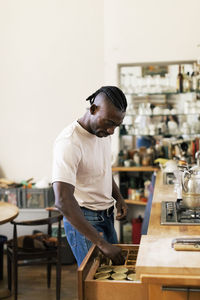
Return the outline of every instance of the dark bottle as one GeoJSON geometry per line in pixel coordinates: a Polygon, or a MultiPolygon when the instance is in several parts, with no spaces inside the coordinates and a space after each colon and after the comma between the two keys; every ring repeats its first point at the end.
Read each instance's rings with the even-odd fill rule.
{"type": "Polygon", "coordinates": [[[181,71],[181,65],[179,65],[179,72],[177,76],[177,92],[182,93],[183,91],[183,75],[181,71]]]}
{"type": "Polygon", "coordinates": [[[123,150],[120,150],[119,154],[118,155],[118,162],[119,166],[124,166],[124,155],[123,150]]]}

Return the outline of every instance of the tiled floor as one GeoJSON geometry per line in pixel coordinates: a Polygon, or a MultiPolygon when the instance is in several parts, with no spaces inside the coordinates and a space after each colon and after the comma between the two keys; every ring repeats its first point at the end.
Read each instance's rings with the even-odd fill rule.
{"type": "MultiPolygon", "coordinates": [[[[46,281],[46,266],[28,266],[26,267],[19,267],[19,280],[18,278],[19,284],[19,289],[18,300],[56,300],[55,279],[55,268],[52,269],[52,280],[50,289],[47,288],[46,281]]],[[[77,264],[71,265],[62,265],[62,272],[61,295],[61,300],[78,300],[78,294],[77,289],[78,291],[77,278],[77,264]]],[[[4,277],[3,281],[0,281],[0,290],[1,290],[7,287],[7,280],[6,259],[6,255],[4,258],[4,277]]],[[[13,300],[15,298],[12,296],[5,299],[9,300],[13,300]]]]}

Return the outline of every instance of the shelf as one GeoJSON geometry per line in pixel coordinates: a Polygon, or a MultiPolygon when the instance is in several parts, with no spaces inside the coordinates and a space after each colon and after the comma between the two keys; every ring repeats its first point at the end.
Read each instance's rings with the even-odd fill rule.
{"type": "Polygon", "coordinates": [[[127,204],[136,205],[146,206],[147,204],[147,202],[145,202],[134,200],[125,199],[125,201],[127,204]]]}
{"type": "Polygon", "coordinates": [[[165,138],[178,137],[182,136],[185,135],[183,136],[194,137],[200,137],[200,133],[195,133],[193,134],[189,133],[185,133],[169,134],[153,134],[155,135],[148,134],[144,134],[140,133],[136,134],[127,133],[125,134],[120,134],[121,138],[123,136],[134,136],[138,137],[143,136],[161,137],[165,138]]]}
{"type": "Polygon", "coordinates": [[[112,171],[115,172],[151,172],[158,171],[159,169],[158,167],[152,166],[136,166],[126,167],[122,166],[118,166],[116,167],[112,167],[112,171]]]}
{"type": "MultiPolygon", "coordinates": [[[[190,116],[198,115],[200,114],[199,110],[198,112],[192,113],[183,113],[167,114],[140,114],[128,113],[127,111],[126,116],[137,117],[139,116],[144,117],[156,117],[171,116],[188,116],[192,115],[190,116]]],[[[128,124],[122,124],[125,125],[131,126],[131,123],[130,125],[128,124]]]]}
{"type": "Polygon", "coordinates": [[[142,93],[136,93],[124,92],[126,96],[127,95],[128,95],[140,97],[144,97],[158,95],[168,96],[173,95],[189,94],[192,93],[200,93],[200,91],[198,90],[194,90],[196,91],[182,92],[184,93],[176,92],[168,92],[150,93],[142,92],[144,93],[140,92],[142,93]]]}

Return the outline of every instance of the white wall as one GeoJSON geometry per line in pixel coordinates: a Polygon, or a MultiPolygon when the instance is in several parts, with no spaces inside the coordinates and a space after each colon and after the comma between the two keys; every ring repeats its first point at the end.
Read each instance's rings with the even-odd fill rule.
{"type": "MultiPolygon", "coordinates": [[[[87,0],[0,0],[0,7],[0,152],[0,177],[6,177],[17,180],[33,177],[37,180],[44,176],[51,177],[52,144],[56,136],[63,127],[82,114],[86,106],[84,99],[92,92],[103,84],[117,84],[117,63],[134,62],[195,59],[199,54],[196,45],[200,43],[200,28],[199,23],[200,0],[194,0],[87,0]]],[[[115,135],[113,149],[117,149],[117,135],[115,135]]]]}
{"type": "Polygon", "coordinates": [[[58,133],[69,123],[83,114],[87,105],[85,98],[103,84],[103,46],[103,1],[94,0],[72,0],[0,0],[0,7],[0,142],[0,177],[7,177],[16,180],[26,179],[33,177],[37,180],[45,176],[51,178],[52,144],[58,133]]]}
{"type": "MultiPolygon", "coordinates": [[[[199,20],[200,0],[104,0],[104,57],[105,63],[104,68],[105,80],[105,84],[118,84],[118,72],[117,65],[120,63],[133,63],[161,61],[194,60],[200,57],[200,50],[197,46],[200,42],[200,25],[199,20]]],[[[118,135],[115,134],[113,140],[113,152],[117,153],[118,145],[118,135]]]]}
{"type": "Polygon", "coordinates": [[[105,45],[104,49],[105,53],[105,77],[106,83],[114,82],[112,84],[117,84],[117,63],[128,63],[182,60],[196,59],[199,54],[200,57],[200,49],[197,48],[197,44],[200,44],[200,27],[199,22],[200,0],[111,0],[105,1],[104,10],[105,15],[104,28],[105,33],[104,37],[105,45]]]}

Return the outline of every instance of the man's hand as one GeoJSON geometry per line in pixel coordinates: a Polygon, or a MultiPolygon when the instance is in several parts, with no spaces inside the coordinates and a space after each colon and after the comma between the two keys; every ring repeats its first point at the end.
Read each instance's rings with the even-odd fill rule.
{"type": "Polygon", "coordinates": [[[115,182],[114,178],[112,178],[112,195],[115,200],[116,200],[116,204],[117,212],[116,220],[122,220],[126,218],[128,208],[122,196],[116,183],[115,182]]]}
{"type": "Polygon", "coordinates": [[[126,204],[124,200],[125,199],[121,199],[116,202],[117,213],[116,220],[121,220],[125,219],[127,215],[127,211],[128,209],[126,204]]]}
{"type": "Polygon", "coordinates": [[[114,245],[109,243],[104,240],[100,245],[97,245],[98,247],[105,256],[109,257],[112,261],[114,265],[123,265],[124,263],[124,257],[122,255],[122,251],[120,247],[114,245]]]}

